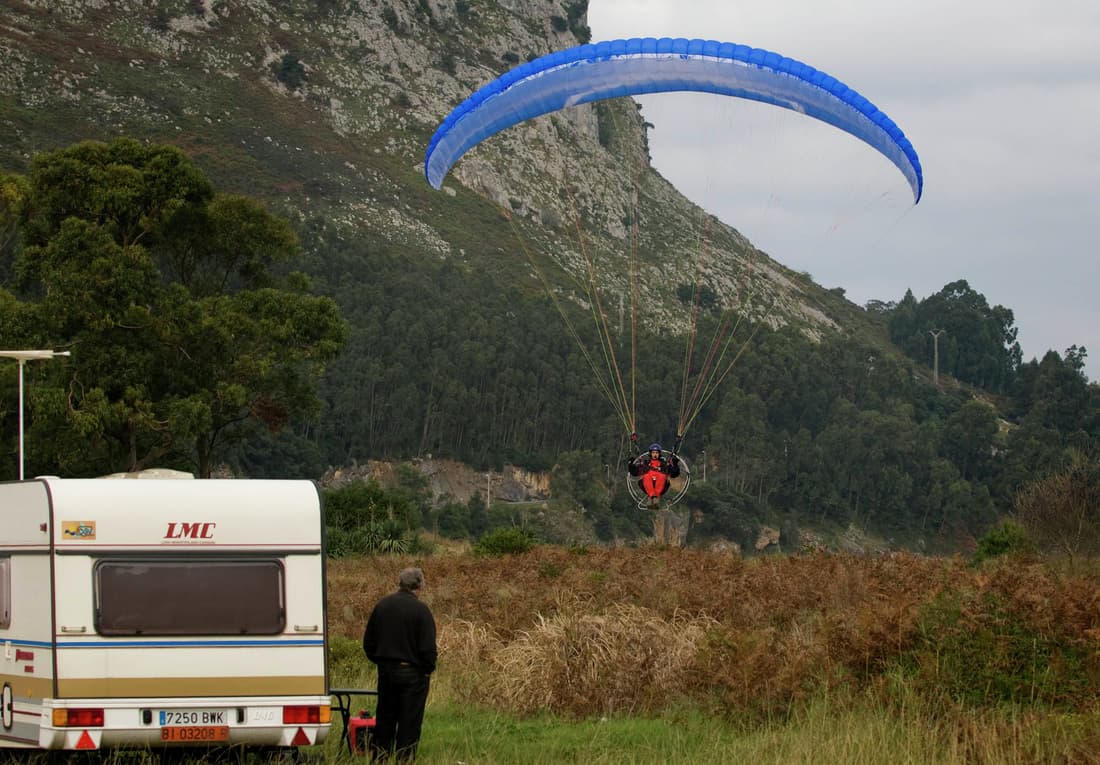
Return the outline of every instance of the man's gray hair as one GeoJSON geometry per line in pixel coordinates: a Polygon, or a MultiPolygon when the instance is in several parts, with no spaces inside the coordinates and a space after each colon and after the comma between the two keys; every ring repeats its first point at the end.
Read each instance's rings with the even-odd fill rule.
{"type": "Polygon", "coordinates": [[[402,590],[416,590],[420,588],[425,579],[423,572],[420,568],[410,567],[402,570],[399,575],[399,585],[402,590]]]}

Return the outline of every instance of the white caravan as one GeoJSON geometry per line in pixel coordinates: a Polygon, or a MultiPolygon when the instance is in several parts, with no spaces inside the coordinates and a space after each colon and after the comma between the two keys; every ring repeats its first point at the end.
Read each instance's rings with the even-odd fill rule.
{"type": "Polygon", "coordinates": [[[329,732],[331,707],[328,691],[322,507],[316,486],[310,481],[48,479],[0,484],[0,641],[3,647],[0,747],[82,750],[121,747],[231,746],[296,747],[321,743],[329,732]]]}

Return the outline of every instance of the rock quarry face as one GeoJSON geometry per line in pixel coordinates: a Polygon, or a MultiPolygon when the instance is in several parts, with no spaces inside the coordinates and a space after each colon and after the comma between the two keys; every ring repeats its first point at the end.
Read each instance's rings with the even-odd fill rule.
{"type": "MultiPolygon", "coordinates": [[[[427,479],[433,499],[437,502],[453,500],[465,503],[474,495],[487,496],[494,501],[523,502],[545,500],[550,498],[550,473],[530,471],[513,466],[506,466],[501,471],[477,471],[462,462],[427,458],[414,460],[410,464],[427,479]]],[[[337,488],[358,482],[374,480],[385,486],[397,482],[397,464],[387,461],[371,460],[366,463],[330,469],[320,481],[325,488],[337,488]]]]}

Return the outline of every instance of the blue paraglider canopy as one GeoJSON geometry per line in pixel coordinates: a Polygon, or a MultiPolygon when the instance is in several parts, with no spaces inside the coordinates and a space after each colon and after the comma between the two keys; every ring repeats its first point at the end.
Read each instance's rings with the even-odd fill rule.
{"type": "Polygon", "coordinates": [[[447,173],[466,151],[494,134],[523,121],[571,106],[612,98],[673,91],[698,91],[754,100],[797,111],[846,131],[883,154],[902,172],[911,187],[915,203],[920,201],[923,184],[922,168],[915,150],[900,128],[871,102],[838,80],[806,64],[769,51],[731,43],[681,38],[637,38],[584,45],[552,53],[517,67],[479,89],[452,111],[432,137],[425,159],[425,176],[433,188],[440,188],[447,173]]]}

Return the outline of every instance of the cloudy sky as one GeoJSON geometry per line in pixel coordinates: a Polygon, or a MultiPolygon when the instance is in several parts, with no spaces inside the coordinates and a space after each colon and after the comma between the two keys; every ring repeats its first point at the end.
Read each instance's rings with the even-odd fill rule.
{"type": "Polygon", "coordinates": [[[899,300],[909,288],[919,300],[962,278],[991,302],[1013,309],[1025,360],[1075,344],[1090,349],[1086,372],[1093,382],[1100,377],[1100,1],[1091,0],[589,0],[589,19],[594,41],[633,36],[701,37],[765,48],[810,64],[860,91],[899,125],[916,148],[925,172],[924,198],[916,207],[904,177],[881,155],[836,129],[785,110],[716,96],[660,95],[641,98],[655,167],[692,200],[746,234],[757,246],[788,267],[809,273],[824,287],[843,287],[852,301],[899,300]]]}

